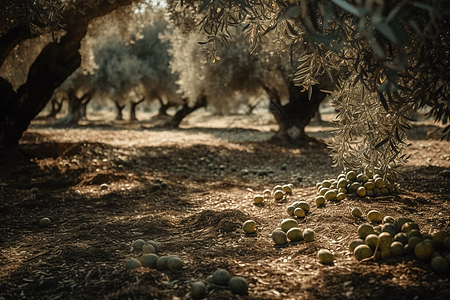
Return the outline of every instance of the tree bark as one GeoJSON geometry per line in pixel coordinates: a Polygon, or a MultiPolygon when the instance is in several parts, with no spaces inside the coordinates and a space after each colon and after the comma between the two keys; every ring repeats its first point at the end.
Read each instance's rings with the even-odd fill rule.
{"type": "Polygon", "coordinates": [[[92,98],[92,92],[88,92],[79,99],[76,95],[76,90],[71,88],[68,92],[69,106],[69,110],[67,115],[58,122],[59,124],[70,125],[75,125],[86,116],[86,107],[89,102],[92,98]]]}
{"type": "Polygon", "coordinates": [[[59,102],[56,95],[54,95],[51,99],[51,111],[48,115],[43,118],[48,119],[52,119],[56,118],[56,115],[61,111],[63,103],[63,99],[62,98],[59,102]]]}
{"type": "Polygon", "coordinates": [[[206,107],[207,103],[207,99],[205,95],[202,94],[196,101],[195,105],[191,108],[188,104],[188,100],[187,99],[183,99],[184,103],[181,109],[179,109],[173,117],[162,125],[161,127],[168,128],[178,128],[183,119],[188,115],[198,109],[204,107],[206,107]]]}
{"type": "Polygon", "coordinates": [[[87,104],[90,102],[91,98],[85,102],[83,102],[81,103],[80,112],[80,119],[78,120],[87,120],[87,104]]]}
{"type": "Polygon", "coordinates": [[[175,106],[175,103],[168,101],[165,105],[161,98],[158,98],[159,104],[160,102],[160,107],[158,111],[158,116],[167,116],[167,110],[171,107],[175,106]]]}
{"type": "Polygon", "coordinates": [[[81,101],[80,114],[80,120],[87,120],[87,106],[92,99],[94,94],[95,93],[91,90],[84,95],[81,101]]]}
{"type": "Polygon", "coordinates": [[[78,124],[78,122],[81,118],[81,100],[76,97],[76,93],[74,89],[70,89],[67,93],[68,97],[68,105],[69,103],[68,111],[67,115],[59,121],[59,124],[70,125],[78,124]]]}
{"type": "Polygon", "coordinates": [[[115,120],[121,121],[122,119],[123,121],[123,110],[125,106],[126,105],[120,105],[118,101],[114,101],[115,104],[117,109],[117,114],[115,120]]]}
{"type": "Polygon", "coordinates": [[[137,121],[136,114],[136,107],[145,100],[145,97],[143,97],[143,98],[136,102],[130,101],[131,102],[130,111],[130,121],[137,121]]]}
{"type": "MultiPolygon", "coordinates": [[[[59,43],[51,43],[44,47],[42,51],[30,68],[27,80],[15,93],[11,87],[0,82],[0,108],[7,108],[0,113],[0,147],[13,147],[17,145],[23,133],[37,114],[42,110],[51,98],[55,89],[80,66],[81,57],[78,51],[81,45],[81,40],[85,36],[89,22],[96,17],[102,16],[122,6],[130,4],[134,0],[118,0],[113,3],[107,0],[103,0],[95,7],[74,7],[67,11],[64,21],[66,21],[66,35],[62,37],[59,43]]],[[[21,33],[20,28],[11,30],[0,38],[0,62],[2,62],[14,47],[22,41],[32,36],[21,33]],[[13,35],[13,30],[17,30],[20,35],[19,37],[13,35]]]]}
{"type": "MultiPolygon", "coordinates": [[[[2,120],[6,117],[8,112],[11,108],[13,104],[13,103],[17,101],[17,97],[16,93],[13,89],[12,85],[6,80],[1,77],[0,78],[0,93],[1,97],[0,106],[0,120],[2,120]]],[[[0,132],[0,138],[1,136],[1,130],[0,132]]]]}
{"type": "Polygon", "coordinates": [[[279,126],[279,130],[275,134],[270,140],[270,142],[277,143],[282,143],[286,142],[290,143],[295,142],[302,144],[306,142],[314,141],[314,139],[308,136],[305,131],[305,127],[308,125],[318,109],[320,104],[325,98],[327,94],[321,92],[317,86],[313,86],[312,96],[309,100],[308,91],[302,92],[303,87],[295,86],[293,83],[289,83],[289,103],[282,105],[278,93],[275,89],[264,87],[270,99],[270,105],[269,107],[279,126]],[[287,132],[295,126],[298,131],[297,136],[293,137],[287,132]]]}
{"type": "Polygon", "coordinates": [[[13,102],[5,117],[0,122],[0,145],[11,147],[17,145],[20,138],[29,125],[31,121],[45,106],[52,96],[55,89],[71,74],[78,68],[81,62],[81,57],[78,52],[81,40],[86,33],[86,26],[81,25],[72,31],[67,32],[59,44],[51,43],[45,47],[30,68],[26,83],[18,88],[16,101],[13,102]]]}

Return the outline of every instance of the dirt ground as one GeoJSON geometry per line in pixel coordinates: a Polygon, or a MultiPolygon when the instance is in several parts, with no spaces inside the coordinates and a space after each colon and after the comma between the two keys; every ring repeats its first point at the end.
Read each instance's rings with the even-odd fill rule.
{"type": "MultiPolygon", "coordinates": [[[[335,177],[341,172],[332,168],[326,148],[277,146],[265,142],[277,127],[268,115],[216,117],[204,113],[191,116],[176,130],[151,129],[151,123],[103,122],[84,122],[80,126],[69,128],[49,126],[43,121],[35,122],[24,135],[20,145],[21,154],[1,156],[0,182],[0,299],[191,299],[190,286],[192,281],[203,280],[218,268],[224,268],[234,276],[243,276],[249,281],[249,293],[245,296],[234,295],[227,289],[209,285],[207,299],[450,299],[450,274],[435,274],[427,261],[419,261],[411,256],[359,263],[348,249],[348,242],[357,237],[356,229],[367,219],[352,217],[351,208],[358,207],[365,213],[372,209],[378,210],[384,215],[409,217],[419,224],[424,234],[440,229],[450,230],[450,181],[437,174],[450,166],[450,142],[426,138],[426,132],[439,127],[431,124],[419,124],[410,137],[412,156],[408,164],[400,167],[405,175],[401,180],[401,191],[396,195],[361,199],[350,195],[341,202],[329,203],[318,209],[314,203],[316,182],[335,177]],[[311,212],[303,219],[299,219],[300,228],[312,228],[315,232],[315,241],[291,243],[284,247],[275,247],[269,235],[287,215],[285,206],[295,200],[304,200],[311,204],[311,212]],[[142,255],[129,249],[135,239],[153,240],[160,244],[162,255],[178,255],[185,263],[181,270],[158,271],[144,268],[125,270],[125,260],[142,255]],[[293,195],[281,203],[271,200],[260,206],[252,204],[252,196],[276,184],[294,183],[293,195]],[[317,250],[327,248],[334,253],[335,260],[332,266],[321,265],[316,259],[317,250]],[[245,235],[240,227],[247,218],[257,221],[257,234],[245,235]],[[168,182],[168,189],[157,189],[153,183],[158,179],[168,182]],[[47,228],[39,227],[39,219],[49,217],[53,223],[47,228]],[[34,186],[40,190],[38,194],[29,193],[34,186]],[[109,186],[107,190],[100,189],[103,182],[109,186]]],[[[310,135],[323,140],[328,138],[329,123],[313,124],[306,129],[310,135]]]]}

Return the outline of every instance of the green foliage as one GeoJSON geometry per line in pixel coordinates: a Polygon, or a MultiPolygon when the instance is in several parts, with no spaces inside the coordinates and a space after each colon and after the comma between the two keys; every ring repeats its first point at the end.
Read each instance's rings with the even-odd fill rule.
{"type": "MultiPolygon", "coordinates": [[[[179,29],[172,34],[164,36],[171,42],[171,48],[170,53],[173,58],[170,64],[172,71],[179,74],[179,79],[180,91],[183,97],[189,99],[190,103],[194,103],[202,94],[208,98],[208,105],[214,107],[221,112],[226,112],[231,105],[232,107],[238,92],[249,96],[257,94],[260,90],[260,86],[258,81],[259,75],[258,62],[256,58],[249,53],[247,43],[242,32],[233,30],[234,34],[233,38],[221,48],[219,52],[214,55],[210,61],[205,53],[204,45],[205,35],[193,32],[184,36],[179,29]]],[[[211,50],[207,48],[206,51],[211,50]]]]}
{"type": "Polygon", "coordinates": [[[353,74],[349,79],[345,81],[339,90],[334,93],[334,104],[339,113],[337,117],[337,128],[334,132],[334,137],[329,144],[335,165],[354,170],[367,170],[376,171],[382,174],[396,174],[391,166],[406,160],[406,155],[402,153],[406,146],[406,131],[410,129],[408,117],[413,113],[412,107],[401,105],[397,106],[394,112],[387,112],[379,99],[378,93],[370,91],[360,81],[354,84],[357,74],[353,74]]]}
{"type": "Polygon", "coordinates": [[[28,25],[32,34],[35,35],[41,34],[46,28],[50,28],[53,32],[63,27],[63,12],[65,7],[64,2],[66,1],[56,0],[42,0],[38,1],[30,0],[10,0],[8,1],[3,1],[0,5],[0,16],[4,15],[7,16],[6,20],[10,19],[16,22],[24,22],[28,25]]]}
{"type": "Polygon", "coordinates": [[[62,93],[67,94],[68,90],[73,90],[77,93],[86,93],[94,88],[94,84],[92,76],[89,76],[89,74],[85,73],[79,67],[75,72],[70,75],[55,91],[57,93],[62,93]]]}
{"type": "Polygon", "coordinates": [[[108,23],[103,24],[99,29],[103,34],[96,34],[89,44],[94,57],[95,66],[92,71],[96,87],[103,94],[119,102],[126,101],[130,92],[134,92],[139,98],[145,97],[147,101],[160,100],[175,101],[181,97],[176,92],[178,88],[175,82],[178,78],[178,74],[171,71],[170,66],[171,57],[169,53],[170,43],[166,40],[162,39],[160,35],[171,34],[170,26],[164,16],[164,11],[151,11],[146,14],[153,20],[148,24],[137,23],[132,27],[125,27],[127,34],[125,35],[115,27],[108,23]]]}
{"type": "MultiPolygon", "coordinates": [[[[409,1],[353,0],[290,0],[286,1],[262,0],[205,1],[195,2],[201,4],[199,26],[212,37],[208,41],[215,43],[229,38],[228,27],[240,23],[246,24],[245,31],[252,45],[252,51],[258,52],[265,36],[269,33],[275,33],[279,42],[278,46],[279,52],[292,51],[301,56],[295,83],[309,88],[328,66],[336,66],[347,71],[340,83],[340,89],[334,93],[337,107],[341,110],[339,125],[331,152],[337,164],[345,168],[377,167],[386,172],[394,162],[404,158],[405,130],[410,128],[409,121],[418,108],[431,107],[429,115],[446,125],[450,120],[450,33],[448,26],[450,3],[444,0],[409,1]]],[[[450,125],[443,131],[450,137],[450,125]]]]}
{"type": "Polygon", "coordinates": [[[133,43],[129,47],[131,52],[141,61],[144,68],[142,80],[142,93],[150,101],[157,99],[161,100],[164,99],[168,102],[176,102],[181,103],[181,98],[177,91],[180,87],[175,83],[178,79],[180,74],[171,71],[170,64],[173,58],[169,52],[171,47],[170,42],[163,37],[166,35],[170,35],[174,34],[172,28],[164,16],[164,11],[156,12],[153,16],[154,19],[151,25],[145,27],[140,31],[134,34],[133,39],[133,43]]]}
{"type": "Polygon", "coordinates": [[[117,34],[112,33],[104,38],[94,50],[95,62],[98,67],[93,75],[95,84],[99,90],[109,94],[114,98],[121,97],[130,92],[131,88],[138,85],[141,82],[145,68],[137,56],[130,52],[128,47],[123,39],[117,34]]]}

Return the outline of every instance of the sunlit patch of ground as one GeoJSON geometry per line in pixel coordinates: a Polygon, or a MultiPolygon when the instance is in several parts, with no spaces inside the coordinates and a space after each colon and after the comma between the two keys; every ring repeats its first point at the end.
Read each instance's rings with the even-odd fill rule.
{"type": "MultiPolygon", "coordinates": [[[[192,116],[177,130],[152,130],[149,122],[129,124],[125,122],[106,124],[84,122],[80,126],[69,128],[49,127],[39,121],[24,134],[21,148],[30,157],[19,162],[5,164],[0,171],[0,299],[190,299],[190,281],[205,278],[218,268],[224,268],[234,275],[244,276],[249,281],[249,296],[235,296],[228,289],[212,288],[205,299],[407,299],[450,299],[450,276],[433,273],[428,262],[419,261],[410,256],[359,264],[348,250],[348,242],[355,237],[357,227],[368,220],[351,217],[351,208],[358,207],[365,213],[375,208],[385,215],[398,216],[403,215],[416,220],[424,233],[439,229],[450,230],[450,183],[439,175],[440,170],[450,167],[450,142],[425,139],[431,124],[420,125],[417,132],[411,135],[411,163],[400,167],[404,172],[400,194],[368,199],[350,196],[340,202],[317,208],[314,203],[316,182],[338,176],[339,170],[330,167],[331,159],[324,148],[304,148],[284,147],[256,141],[268,139],[276,128],[269,116],[260,116],[262,124],[254,125],[255,117],[236,116],[220,117],[199,113],[192,116]],[[124,263],[130,257],[140,257],[141,253],[129,251],[132,241],[139,238],[152,239],[160,243],[163,255],[178,255],[186,263],[181,271],[125,270],[124,263]],[[269,235],[287,215],[285,207],[295,199],[310,203],[311,211],[304,219],[299,219],[300,227],[315,229],[316,241],[291,243],[284,247],[275,247],[269,235]],[[294,184],[293,195],[280,202],[270,200],[258,207],[252,203],[252,196],[276,185],[289,182],[294,184]],[[330,249],[336,258],[333,266],[323,266],[316,261],[316,252],[322,248],[330,249]],[[257,221],[257,234],[245,235],[240,227],[247,218],[257,221]],[[41,217],[49,217],[53,224],[45,229],[38,226],[41,217]],[[168,182],[168,189],[156,188],[156,179],[168,182]],[[39,187],[38,195],[29,194],[32,187],[39,187]],[[107,183],[108,189],[100,188],[103,183],[107,183]]],[[[306,131],[318,138],[329,138],[330,123],[311,124],[306,131]]]]}

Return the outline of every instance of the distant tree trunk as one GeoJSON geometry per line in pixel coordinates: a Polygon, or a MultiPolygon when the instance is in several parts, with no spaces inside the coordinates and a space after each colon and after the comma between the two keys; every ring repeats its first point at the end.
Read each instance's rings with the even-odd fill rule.
{"type": "Polygon", "coordinates": [[[92,99],[93,97],[93,92],[91,91],[84,95],[87,97],[85,97],[83,96],[81,105],[80,110],[80,115],[81,119],[79,120],[87,120],[87,106],[92,99]]]}
{"type": "Polygon", "coordinates": [[[253,103],[249,103],[247,104],[248,110],[246,114],[248,115],[252,115],[254,110],[259,103],[260,103],[261,99],[261,97],[259,100],[252,104],[253,103]]]}
{"type": "Polygon", "coordinates": [[[165,104],[160,97],[159,99],[158,97],[159,104],[160,102],[160,107],[158,112],[158,116],[167,116],[167,110],[171,107],[175,106],[175,104],[174,103],[169,101],[165,104]]]}
{"type": "Polygon", "coordinates": [[[143,98],[136,102],[130,101],[131,102],[130,111],[130,121],[137,121],[136,114],[136,107],[145,100],[145,97],[143,97],[143,98]]]}
{"type": "Polygon", "coordinates": [[[186,116],[198,109],[204,107],[206,107],[207,103],[207,99],[205,95],[202,94],[196,101],[194,106],[193,107],[189,107],[187,99],[183,99],[184,103],[181,109],[179,109],[173,117],[162,125],[162,127],[174,128],[178,128],[179,125],[186,116]]]}
{"type": "Polygon", "coordinates": [[[68,92],[69,109],[68,113],[65,117],[60,120],[59,124],[70,125],[76,125],[85,115],[86,107],[87,103],[91,100],[93,95],[91,91],[86,93],[79,99],[76,95],[76,90],[71,88],[68,92]]]}
{"type": "Polygon", "coordinates": [[[264,87],[270,99],[270,105],[269,107],[279,126],[279,129],[271,139],[270,142],[278,143],[289,142],[298,142],[302,143],[311,141],[315,140],[308,136],[305,131],[305,127],[308,125],[318,109],[320,104],[325,98],[327,94],[321,92],[317,86],[313,86],[312,96],[310,100],[308,96],[308,91],[302,92],[303,87],[295,86],[292,82],[289,85],[289,102],[282,106],[278,93],[275,89],[264,87]],[[287,131],[295,126],[299,132],[295,137],[291,137],[287,131]]]}
{"type": "Polygon", "coordinates": [[[59,102],[57,96],[53,96],[51,100],[51,111],[45,118],[51,119],[52,118],[56,118],[56,115],[61,111],[64,99],[61,99],[59,102]]]}
{"type": "Polygon", "coordinates": [[[118,101],[114,101],[115,104],[118,112],[117,113],[115,120],[123,120],[123,110],[125,106],[126,105],[120,105],[118,101]]]}

